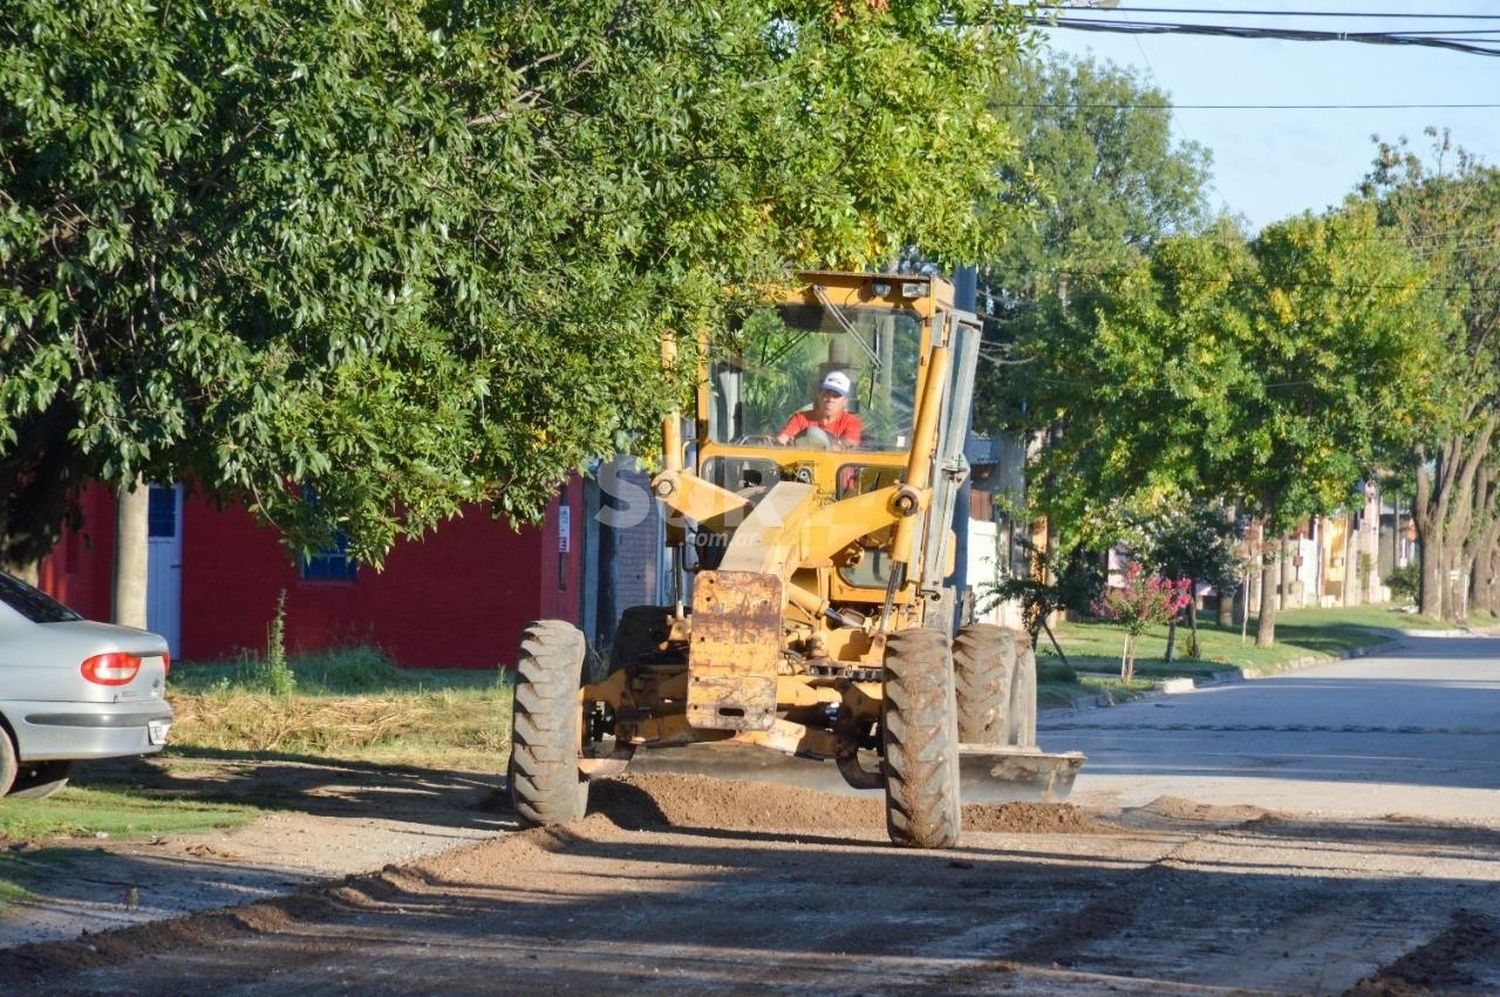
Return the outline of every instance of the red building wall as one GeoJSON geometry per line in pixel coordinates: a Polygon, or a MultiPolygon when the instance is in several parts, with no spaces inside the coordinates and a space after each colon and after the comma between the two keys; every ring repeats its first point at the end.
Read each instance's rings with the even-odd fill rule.
{"type": "Polygon", "coordinates": [[[80,499],[85,524],[80,531],[66,530],[54,552],[43,560],[39,569],[39,587],[89,619],[108,621],[112,616],[114,529],[114,492],[102,486],[92,486],[84,491],[80,499]]]}
{"type": "MultiPolygon", "coordinates": [[[[306,580],[273,529],[259,525],[244,509],[217,510],[211,503],[189,496],[183,506],[181,658],[199,660],[233,656],[245,649],[262,654],[280,591],[286,591],[285,643],[291,653],[358,644],[377,644],[398,664],[411,667],[512,667],[523,627],[539,617],[579,621],[583,534],[581,481],[567,484],[539,527],[514,528],[477,507],[418,542],[399,542],[381,572],[361,565],[353,581],[306,580]],[[568,528],[565,544],[558,531],[564,520],[568,528]]],[[[86,496],[87,538],[71,534],[42,567],[42,587],[89,618],[109,619],[113,540],[113,501],[108,491],[99,487],[86,496]]]]}

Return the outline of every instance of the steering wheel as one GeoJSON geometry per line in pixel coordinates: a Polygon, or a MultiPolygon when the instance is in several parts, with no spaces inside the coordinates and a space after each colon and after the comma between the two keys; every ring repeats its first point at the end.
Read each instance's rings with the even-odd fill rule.
{"type": "Polygon", "coordinates": [[[812,449],[825,450],[831,449],[833,445],[833,439],[827,431],[815,426],[810,426],[797,436],[797,441],[801,446],[812,449]]]}

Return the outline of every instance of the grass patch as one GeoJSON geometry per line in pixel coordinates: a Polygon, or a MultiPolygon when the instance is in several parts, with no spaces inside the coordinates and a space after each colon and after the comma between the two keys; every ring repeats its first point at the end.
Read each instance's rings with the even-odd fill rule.
{"type": "Polygon", "coordinates": [[[198,694],[175,692],[169,695],[176,715],[172,741],[176,749],[281,753],[412,764],[440,758],[450,768],[467,762],[471,767],[492,768],[508,757],[510,737],[510,687],[492,684],[488,689],[385,692],[356,696],[283,696],[233,689],[198,694]]]}
{"type": "MultiPolygon", "coordinates": [[[[1392,629],[1415,630],[1452,630],[1458,626],[1453,622],[1419,614],[1410,608],[1385,605],[1368,605],[1346,608],[1317,608],[1288,610],[1277,614],[1278,640],[1283,622],[1299,625],[1359,626],[1392,629]]],[[[1500,620],[1487,614],[1471,614],[1468,625],[1472,627],[1487,627],[1496,625],[1500,620]]]]}
{"type": "Polygon", "coordinates": [[[37,888],[68,872],[79,847],[57,847],[57,839],[90,840],[139,838],[231,828],[251,822],[260,812],[258,808],[180,797],[154,796],[124,788],[68,788],[45,800],[7,799],[0,803],[0,842],[46,841],[52,844],[35,852],[0,851],[0,908],[32,898],[37,888]]]}
{"type": "Polygon", "coordinates": [[[179,798],[155,797],[120,788],[68,788],[46,800],[6,799],[0,806],[0,840],[25,841],[59,838],[132,838],[235,827],[249,822],[258,813],[254,808],[179,798]]]}
{"type": "MultiPolygon", "coordinates": [[[[473,669],[401,669],[375,647],[350,647],[295,657],[285,664],[295,676],[295,693],[300,696],[323,697],[386,693],[418,693],[426,691],[492,690],[508,681],[506,671],[473,669]]],[[[238,691],[276,694],[276,680],[271,677],[273,666],[262,659],[247,654],[235,659],[174,664],[169,684],[171,691],[196,694],[216,694],[238,691]]]]}
{"type": "MultiPolygon", "coordinates": [[[[1200,657],[1186,660],[1187,630],[1179,626],[1176,647],[1178,660],[1164,662],[1167,634],[1166,626],[1152,627],[1138,642],[1135,668],[1137,676],[1149,679],[1202,676],[1228,669],[1242,669],[1259,674],[1271,674],[1313,654],[1334,658],[1341,652],[1378,643],[1384,638],[1372,629],[1448,629],[1454,625],[1389,607],[1364,606],[1345,608],[1288,610],[1277,615],[1276,646],[1261,649],[1254,645],[1254,620],[1242,642],[1239,627],[1221,627],[1215,622],[1199,619],[1200,657]]],[[[1071,665],[1080,673],[1118,674],[1125,629],[1114,624],[1070,621],[1055,630],[1071,665]]],[[[1044,637],[1038,649],[1040,661],[1057,660],[1055,651],[1044,637]]]]}
{"type": "Polygon", "coordinates": [[[490,770],[503,765],[509,753],[511,688],[507,672],[480,670],[411,670],[398,668],[376,648],[356,647],[297,657],[288,664],[297,677],[295,694],[274,692],[262,673],[263,662],[250,658],[174,667],[168,692],[177,718],[173,733],[174,748],[191,750],[267,752],[321,756],[395,764],[429,764],[490,770]]]}

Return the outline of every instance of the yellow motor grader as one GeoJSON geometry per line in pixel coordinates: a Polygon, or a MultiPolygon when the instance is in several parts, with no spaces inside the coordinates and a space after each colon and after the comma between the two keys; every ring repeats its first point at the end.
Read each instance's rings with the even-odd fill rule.
{"type": "Polygon", "coordinates": [[[627,608],[619,621],[606,667],[592,667],[584,634],[564,621],[540,621],[527,629],[519,653],[509,783],[516,813],[527,824],[551,824],[583,816],[590,777],[621,773],[634,754],[711,742],[831,763],[849,786],[885,793],[888,832],[895,844],[927,848],[952,846],[960,835],[960,772],[1052,800],[1067,795],[1083,755],[1044,755],[1035,745],[1035,662],[1021,633],[983,623],[952,629],[953,512],[968,467],[963,456],[980,334],[978,318],[954,307],[951,285],[922,275],[809,273],[779,298],[748,315],[706,354],[698,387],[695,438],[686,439],[679,413],[663,420],[663,468],[651,485],[667,513],[677,590],[675,606],[627,608]]]}

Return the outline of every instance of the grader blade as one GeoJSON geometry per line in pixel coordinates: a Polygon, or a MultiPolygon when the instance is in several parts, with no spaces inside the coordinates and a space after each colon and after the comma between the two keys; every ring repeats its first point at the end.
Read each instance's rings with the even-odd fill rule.
{"type": "Polygon", "coordinates": [[[1036,748],[1000,747],[981,745],[961,745],[960,776],[962,799],[967,803],[997,803],[1018,801],[1059,802],[1066,800],[1071,792],[1076,775],[1087,757],[1078,751],[1049,755],[1036,748]]]}
{"type": "MultiPolygon", "coordinates": [[[[729,780],[770,783],[852,795],[870,791],[851,788],[830,759],[819,763],[731,740],[636,752],[629,766],[630,774],[691,774],[729,780]]],[[[964,803],[1059,802],[1066,800],[1086,756],[1080,753],[1047,754],[1035,748],[998,747],[963,744],[960,757],[960,795],[964,803]]],[[[873,753],[860,753],[865,768],[878,771],[881,760],[873,753]]]]}

